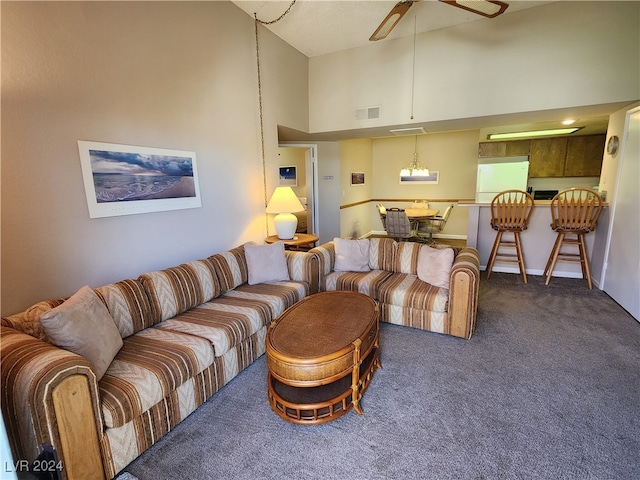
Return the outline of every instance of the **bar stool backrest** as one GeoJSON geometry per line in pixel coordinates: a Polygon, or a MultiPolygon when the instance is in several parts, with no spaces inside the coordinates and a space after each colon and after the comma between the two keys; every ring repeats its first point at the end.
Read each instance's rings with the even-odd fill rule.
{"type": "Polygon", "coordinates": [[[496,195],[491,202],[491,225],[494,230],[515,231],[521,231],[526,229],[534,207],[535,206],[533,197],[525,191],[519,190],[506,190],[496,195]]]}
{"type": "Polygon", "coordinates": [[[574,188],[561,191],[551,200],[552,229],[556,231],[586,233],[594,230],[600,213],[602,208],[602,199],[600,195],[593,190],[585,188],[574,188]]]}

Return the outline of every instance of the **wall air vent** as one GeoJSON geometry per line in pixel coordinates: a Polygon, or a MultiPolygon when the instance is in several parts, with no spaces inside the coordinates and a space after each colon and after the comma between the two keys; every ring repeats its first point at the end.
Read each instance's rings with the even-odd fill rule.
{"type": "Polygon", "coordinates": [[[367,120],[376,119],[380,118],[380,106],[372,106],[370,107],[365,107],[356,109],[355,114],[356,120],[367,120]]]}

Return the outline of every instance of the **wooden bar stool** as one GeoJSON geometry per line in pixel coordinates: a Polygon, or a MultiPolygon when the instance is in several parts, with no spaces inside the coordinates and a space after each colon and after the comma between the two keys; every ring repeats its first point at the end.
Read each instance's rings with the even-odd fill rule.
{"type": "Polygon", "coordinates": [[[487,278],[489,278],[493,267],[496,260],[507,262],[517,263],[525,284],[528,283],[520,239],[520,232],[526,230],[535,204],[532,196],[525,191],[517,190],[507,190],[496,195],[491,202],[491,226],[497,233],[487,266],[487,278]],[[498,251],[502,247],[515,248],[515,253],[506,253],[498,251]],[[513,233],[513,240],[505,240],[502,235],[507,232],[513,233]]]}
{"type": "Polygon", "coordinates": [[[573,188],[559,192],[551,201],[551,213],[552,219],[551,228],[557,232],[557,237],[544,271],[546,278],[545,284],[549,284],[557,260],[580,262],[583,278],[587,279],[588,287],[592,290],[592,283],[584,236],[595,228],[602,206],[602,199],[598,193],[592,190],[584,188],[573,188]],[[564,245],[578,246],[578,253],[564,253],[560,251],[564,245]],[[572,236],[567,238],[567,234],[572,236]]]}

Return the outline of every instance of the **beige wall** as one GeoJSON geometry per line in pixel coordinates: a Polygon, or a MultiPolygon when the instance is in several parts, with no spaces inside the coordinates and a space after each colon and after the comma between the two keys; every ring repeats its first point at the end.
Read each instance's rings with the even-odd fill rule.
{"type": "Polygon", "coordinates": [[[599,192],[606,192],[607,201],[611,201],[615,192],[617,179],[620,156],[623,146],[625,134],[625,125],[627,112],[637,106],[640,106],[640,102],[635,102],[615,113],[610,116],[606,139],[608,140],[614,135],[618,137],[620,145],[617,152],[613,155],[607,153],[606,148],[604,154],[599,186],[599,192]]]}
{"type": "Polygon", "coordinates": [[[372,139],[359,139],[340,142],[340,188],[341,206],[354,205],[340,210],[340,236],[358,238],[372,230],[371,215],[373,204],[368,201],[372,198],[373,179],[372,146],[372,139]],[[351,185],[351,172],[363,172],[365,176],[365,185],[351,185]]]}
{"type": "MultiPolygon", "coordinates": [[[[412,161],[416,137],[410,136],[383,138],[373,140],[373,180],[372,199],[402,199],[407,201],[401,202],[384,201],[385,206],[396,207],[409,207],[409,201],[421,199],[429,200],[431,205],[443,214],[450,199],[474,199],[477,169],[478,133],[475,129],[469,131],[418,135],[417,140],[418,161],[432,171],[439,172],[439,184],[399,185],[399,172],[402,167],[412,161]]],[[[463,207],[455,207],[452,213],[443,234],[461,238],[466,238],[468,211],[463,207]]],[[[374,231],[381,230],[377,211],[371,207],[370,214],[374,231]]]]}
{"type": "MultiPolygon", "coordinates": [[[[254,23],[250,16],[228,2],[2,2],[2,244],[2,314],[14,313],[39,300],[69,295],[83,285],[97,286],[212,254],[251,240],[261,241],[266,233],[257,87],[254,23]],[[84,140],[196,151],[203,207],[196,209],[92,219],[88,215],[76,141],[84,140]]],[[[308,129],[307,58],[260,27],[267,183],[268,196],[277,184],[277,123],[304,131],[308,129]]]]}
{"type": "Polygon", "coordinates": [[[419,35],[416,39],[415,94],[412,102],[411,90],[413,75],[413,38],[392,39],[351,50],[310,58],[310,132],[325,132],[371,127],[459,119],[638,100],[640,80],[640,60],[638,40],[640,36],[639,2],[556,2],[484,21],[476,21],[419,35]],[[356,120],[355,109],[380,105],[381,115],[378,120],[356,120]]]}

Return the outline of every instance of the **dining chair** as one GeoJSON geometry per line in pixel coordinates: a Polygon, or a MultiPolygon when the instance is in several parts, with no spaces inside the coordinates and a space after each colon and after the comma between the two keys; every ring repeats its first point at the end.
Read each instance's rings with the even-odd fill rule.
{"type": "Polygon", "coordinates": [[[381,221],[384,229],[386,230],[386,208],[381,204],[377,204],[376,207],[378,210],[381,221]]]}
{"type": "Polygon", "coordinates": [[[524,258],[521,246],[520,233],[526,230],[535,205],[533,197],[525,191],[519,190],[507,190],[496,194],[491,203],[491,228],[497,231],[492,250],[488,260],[486,271],[489,279],[496,260],[507,262],[517,263],[524,282],[528,283],[525,266],[524,258]],[[513,234],[513,240],[507,240],[504,236],[505,232],[513,234]],[[515,248],[515,253],[505,253],[503,248],[515,248]]]}
{"type": "Polygon", "coordinates": [[[545,284],[549,284],[557,260],[565,261],[580,262],[583,278],[587,278],[588,288],[592,290],[592,283],[584,236],[594,230],[602,208],[602,198],[597,192],[586,188],[574,188],[561,191],[552,199],[550,207],[552,220],[551,228],[558,234],[544,271],[546,278],[545,284]],[[578,247],[578,253],[567,253],[560,250],[566,245],[578,247]]]}
{"type": "Polygon", "coordinates": [[[414,200],[411,206],[411,208],[421,208],[428,209],[429,207],[429,202],[426,200],[414,200]]]}
{"type": "Polygon", "coordinates": [[[430,217],[419,220],[417,227],[417,235],[428,243],[436,243],[433,237],[433,233],[439,233],[443,231],[453,208],[455,204],[451,204],[446,209],[443,215],[430,217]]]}
{"type": "Polygon", "coordinates": [[[386,230],[388,235],[398,241],[403,241],[416,236],[416,232],[408,218],[404,209],[394,208],[390,208],[386,210],[386,230]]]}

